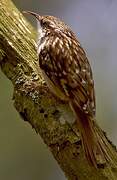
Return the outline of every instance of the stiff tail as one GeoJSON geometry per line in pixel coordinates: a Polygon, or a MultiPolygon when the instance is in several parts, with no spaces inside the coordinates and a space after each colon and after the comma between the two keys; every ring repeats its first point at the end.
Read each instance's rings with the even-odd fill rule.
{"type": "Polygon", "coordinates": [[[97,126],[95,121],[89,116],[88,116],[79,110],[79,108],[74,104],[72,104],[72,108],[73,108],[77,116],[77,121],[80,133],[81,133],[81,136],[84,149],[86,158],[87,158],[88,162],[96,168],[99,167],[103,167],[107,162],[112,164],[115,168],[115,165],[117,168],[117,157],[116,153],[113,149],[112,145],[107,138],[102,130],[97,126]]]}

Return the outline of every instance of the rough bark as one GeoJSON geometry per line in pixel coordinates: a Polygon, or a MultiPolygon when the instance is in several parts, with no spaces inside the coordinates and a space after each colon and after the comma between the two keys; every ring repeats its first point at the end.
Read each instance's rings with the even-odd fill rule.
{"type": "MultiPolygon", "coordinates": [[[[77,136],[68,124],[63,120],[67,119],[72,120],[73,116],[67,104],[65,104],[54,97],[49,91],[45,83],[40,74],[36,53],[35,47],[35,43],[36,35],[35,31],[13,4],[10,0],[1,0],[0,3],[0,65],[1,69],[10,80],[12,81],[14,89],[13,97],[14,105],[17,110],[21,116],[24,120],[29,122],[36,132],[40,134],[44,141],[47,145],[55,158],[64,172],[66,176],[69,180],[106,180],[117,180],[117,168],[113,167],[108,164],[104,168],[100,168],[96,170],[92,167],[89,166],[84,156],[81,144],[80,136],[77,132],[77,136]]],[[[110,142],[114,156],[117,156],[116,150],[110,142]]],[[[101,131],[101,130],[97,125],[97,130],[101,131]]]]}

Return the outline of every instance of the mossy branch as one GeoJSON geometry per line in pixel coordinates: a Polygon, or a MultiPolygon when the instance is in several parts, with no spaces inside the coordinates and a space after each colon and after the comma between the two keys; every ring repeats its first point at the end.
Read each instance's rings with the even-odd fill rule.
{"type": "MultiPolygon", "coordinates": [[[[29,122],[36,131],[36,132],[40,134],[44,141],[47,145],[55,158],[64,172],[66,176],[69,180],[117,180],[117,171],[116,167],[112,167],[108,164],[105,168],[101,168],[97,170],[89,166],[86,160],[82,149],[81,142],[79,134],[76,135],[68,125],[63,121],[66,119],[72,120],[73,116],[68,106],[54,97],[49,91],[44,81],[41,77],[38,64],[35,47],[36,32],[17,9],[10,0],[1,0],[0,3],[0,65],[1,69],[10,80],[12,81],[14,89],[13,97],[14,105],[17,110],[21,116],[24,120],[29,122]]],[[[117,156],[116,150],[112,147],[113,154],[117,156]]],[[[99,127],[97,129],[101,131],[99,127]]]]}

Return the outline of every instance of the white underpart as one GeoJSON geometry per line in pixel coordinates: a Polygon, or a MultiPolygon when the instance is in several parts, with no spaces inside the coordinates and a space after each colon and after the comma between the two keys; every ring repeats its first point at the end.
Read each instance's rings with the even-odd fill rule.
{"type": "Polygon", "coordinates": [[[39,21],[37,21],[37,29],[38,33],[37,46],[37,53],[39,54],[41,50],[44,46],[45,44],[45,40],[41,45],[40,42],[42,37],[44,37],[45,33],[42,29],[42,28],[39,21]]]}

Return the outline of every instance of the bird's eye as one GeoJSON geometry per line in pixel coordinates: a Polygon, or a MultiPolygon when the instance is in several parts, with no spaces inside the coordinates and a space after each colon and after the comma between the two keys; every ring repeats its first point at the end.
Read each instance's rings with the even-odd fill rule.
{"type": "Polygon", "coordinates": [[[48,22],[50,21],[42,20],[41,23],[42,26],[49,26],[50,23],[48,22]]]}
{"type": "Polygon", "coordinates": [[[44,21],[42,23],[43,26],[46,26],[47,23],[44,21]]]}

